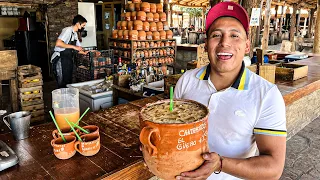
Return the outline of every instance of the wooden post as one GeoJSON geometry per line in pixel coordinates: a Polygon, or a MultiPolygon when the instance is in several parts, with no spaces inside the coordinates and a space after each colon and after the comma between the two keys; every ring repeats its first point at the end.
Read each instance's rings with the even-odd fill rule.
{"type": "Polygon", "coordinates": [[[294,42],[294,34],[295,34],[294,32],[296,28],[295,25],[296,27],[296,14],[298,6],[297,4],[293,4],[293,12],[291,17],[290,30],[290,40],[293,44],[294,42]]]}
{"type": "MultiPolygon", "coordinates": [[[[262,16],[259,17],[261,17],[260,20],[260,24],[256,29],[256,38],[255,47],[259,45],[260,35],[261,28],[262,24],[262,16]]],[[[264,0],[261,0],[260,5],[260,12],[262,13],[263,6],[264,0]]]]}
{"type": "Polygon", "coordinates": [[[268,48],[269,33],[270,25],[270,19],[271,13],[270,8],[271,10],[271,4],[272,0],[267,0],[266,3],[265,16],[264,25],[264,29],[262,41],[262,48],[263,50],[267,50],[268,48]]]}
{"type": "Polygon", "coordinates": [[[173,4],[170,4],[170,27],[173,27],[173,4]]]}
{"type": "MultiPolygon", "coordinates": [[[[249,38],[251,43],[249,56],[251,57],[249,58],[253,57],[253,50],[255,46],[256,42],[256,36],[259,36],[259,34],[257,34],[257,26],[251,26],[249,32],[249,38]]],[[[259,6],[259,1],[257,0],[243,0],[242,5],[246,10],[248,12],[248,16],[251,17],[252,8],[258,8],[259,6]]]]}
{"type": "Polygon", "coordinates": [[[278,38],[282,43],[282,29],[284,18],[284,13],[285,5],[283,5],[282,8],[280,19],[279,25],[278,38]]]}
{"type": "Polygon", "coordinates": [[[298,17],[297,20],[296,31],[296,35],[299,36],[300,25],[301,13],[301,9],[299,9],[298,17]]]}
{"type": "Polygon", "coordinates": [[[314,8],[310,10],[309,13],[308,28],[307,37],[310,38],[312,37],[312,30],[313,22],[314,14],[316,9],[314,8]]]}
{"type": "MultiPolygon", "coordinates": [[[[318,8],[317,13],[315,27],[314,43],[313,48],[313,53],[318,54],[320,53],[320,31],[319,33],[320,29],[320,12],[319,8],[318,8]]],[[[320,0],[318,0],[318,7],[320,6],[320,0]]]]}
{"type": "Polygon", "coordinates": [[[275,7],[275,16],[274,20],[275,28],[275,32],[278,32],[278,27],[277,29],[278,25],[278,21],[277,23],[278,17],[277,18],[278,14],[278,10],[279,6],[277,4],[275,7]]]}
{"type": "Polygon", "coordinates": [[[205,19],[205,13],[206,9],[207,8],[203,7],[202,12],[202,25],[201,25],[203,32],[205,27],[204,28],[205,23],[204,25],[205,19]]]}
{"type": "Polygon", "coordinates": [[[168,18],[169,12],[169,6],[168,8],[169,4],[169,1],[167,0],[163,0],[163,12],[165,12],[167,16],[166,15],[166,19],[167,17],[166,22],[168,22],[168,20],[169,16],[168,18]]]}

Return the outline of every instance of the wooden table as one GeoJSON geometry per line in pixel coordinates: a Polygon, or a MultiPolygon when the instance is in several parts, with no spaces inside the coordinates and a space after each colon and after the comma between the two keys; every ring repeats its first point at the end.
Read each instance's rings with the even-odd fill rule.
{"type": "Polygon", "coordinates": [[[113,105],[118,105],[119,103],[119,98],[121,98],[125,99],[129,101],[139,100],[140,99],[145,98],[141,92],[136,92],[130,91],[130,89],[122,87],[115,85],[113,85],[113,105]]]}
{"type": "MultiPolygon", "coordinates": [[[[11,133],[5,133],[0,135],[0,139],[5,141],[18,155],[20,159],[19,165],[0,172],[0,179],[28,179],[32,178],[41,179],[92,179],[101,178],[116,180],[144,180],[153,176],[144,166],[142,162],[142,156],[139,150],[139,123],[138,114],[141,107],[148,103],[154,102],[164,98],[160,95],[134,101],[128,104],[120,105],[93,113],[88,113],[82,121],[82,125],[87,124],[99,125],[100,129],[102,147],[98,154],[92,157],[86,157],[82,156],[78,153],[69,160],[58,160],[53,154],[50,142],[52,138],[51,133],[55,128],[52,123],[42,125],[33,127],[29,138],[18,142],[13,140],[11,133]]],[[[308,77],[292,82],[288,82],[278,81],[277,84],[284,97],[287,107],[299,100],[320,89],[320,58],[312,58],[294,62],[300,64],[309,64],[309,72],[308,77]]]]}

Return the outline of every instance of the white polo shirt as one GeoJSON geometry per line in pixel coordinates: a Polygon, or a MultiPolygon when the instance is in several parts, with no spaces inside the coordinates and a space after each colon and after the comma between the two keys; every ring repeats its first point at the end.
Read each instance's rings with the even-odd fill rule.
{"type": "MultiPolygon", "coordinates": [[[[233,158],[246,158],[255,156],[257,149],[254,134],[260,134],[274,136],[286,136],[286,125],[285,106],[283,98],[277,86],[267,81],[261,77],[253,73],[242,64],[242,67],[238,77],[231,87],[221,91],[217,91],[209,77],[210,73],[210,65],[188,71],[181,77],[176,85],[174,94],[176,98],[194,100],[207,106],[210,112],[208,123],[208,143],[210,152],[215,152],[223,156],[233,158]]],[[[222,172],[219,174],[212,174],[208,179],[220,180],[239,179],[235,177],[222,172]]]]}

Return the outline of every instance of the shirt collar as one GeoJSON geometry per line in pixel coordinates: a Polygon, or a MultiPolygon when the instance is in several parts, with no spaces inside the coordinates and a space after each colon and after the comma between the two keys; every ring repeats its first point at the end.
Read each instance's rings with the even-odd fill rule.
{"type": "MultiPolygon", "coordinates": [[[[242,62],[242,65],[239,73],[236,80],[235,81],[232,85],[231,87],[232,87],[239,90],[248,90],[249,80],[250,69],[249,71],[245,66],[244,62],[242,62]]],[[[196,77],[201,80],[208,80],[210,73],[211,70],[210,63],[206,66],[202,67],[198,73],[197,73],[196,77]]]]}

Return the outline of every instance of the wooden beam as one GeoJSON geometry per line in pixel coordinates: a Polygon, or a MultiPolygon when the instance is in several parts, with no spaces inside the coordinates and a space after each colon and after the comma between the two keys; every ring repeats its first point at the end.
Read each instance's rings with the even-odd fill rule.
{"type": "Polygon", "coordinates": [[[320,9],[319,11],[320,4],[320,0],[318,0],[318,6],[317,4],[318,8],[316,18],[315,29],[314,42],[313,49],[313,53],[318,54],[320,53],[320,31],[319,33],[320,29],[320,9]]]}
{"type": "Polygon", "coordinates": [[[310,38],[312,37],[312,28],[313,24],[314,14],[316,9],[314,8],[310,10],[309,13],[308,28],[307,37],[310,38]]]}
{"type": "Polygon", "coordinates": [[[262,41],[262,48],[263,50],[267,50],[268,48],[269,32],[270,27],[270,23],[271,11],[270,12],[271,4],[272,0],[267,0],[266,3],[265,15],[264,24],[264,29],[262,41]]]}
{"type": "Polygon", "coordinates": [[[282,28],[284,20],[284,16],[285,12],[284,14],[285,5],[283,5],[282,8],[280,19],[279,25],[278,38],[278,40],[279,38],[281,42],[282,40],[282,28]]]}
{"type": "Polygon", "coordinates": [[[296,14],[298,6],[298,4],[293,4],[293,12],[291,16],[290,31],[290,40],[293,44],[294,42],[294,38],[295,32],[296,26],[295,28],[296,24],[296,14]]]}
{"type": "MultiPolygon", "coordinates": [[[[249,54],[250,58],[253,57],[253,50],[255,46],[256,39],[257,33],[257,26],[252,26],[251,28],[250,26],[249,39],[251,44],[250,46],[250,50],[249,54]]],[[[252,12],[252,8],[259,8],[259,0],[244,0],[242,5],[244,9],[248,12],[249,17],[250,17],[252,12]]]]}
{"type": "Polygon", "coordinates": [[[206,6],[189,6],[185,4],[172,3],[175,4],[173,5],[185,7],[196,8],[202,8],[206,6]]]}
{"type": "Polygon", "coordinates": [[[296,31],[297,37],[300,29],[301,12],[301,9],[299,9],[298,18],[297,17],[296,31]]]}

